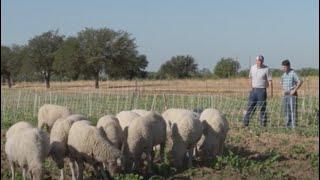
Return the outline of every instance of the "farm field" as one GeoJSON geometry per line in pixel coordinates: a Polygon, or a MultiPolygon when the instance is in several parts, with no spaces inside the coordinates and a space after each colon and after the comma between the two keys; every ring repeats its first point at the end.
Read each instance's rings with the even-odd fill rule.
{"type": "MultiPolygon", "coordinates": [[[[10,169],[4,152],[5,132],[13,123],[23,120],[28,121],[35,125],[37,121],[37,111],[42,104],[49,103],[68,106],[76,113],[85,114],[95,124],[100,117],[106,114],[115,114],[121,111],[137,108],[162,112],[165,106],[191,109],[198,108],[204,109],[213,107],[222,111],[226,116],[230,124],[230,130],[227,136],[224,155],[211,162],[200,162],[195,160],[193,168],[178,172],[167,164],[156,164],[153,168],[154,174],[152,179],[281,179],[319,179],[319,121],[318,117],[319,103],[319,88],[318,77],[312,77],[300,88],[298,104],[298,127],[294,130],[284,128],[284,119],[282,115],[280,91],[277,78],[274,82],[275,97],[268,99],[267,111],[268,115],[268,125],[263,129],[259,125],[256,112],[251,119],[249,129],[241,129],[241,120],[247,104],[247,96],[248,92],[246,79],[237,79],[229,81],[201,80],[151,81],[113,81],[101,82],[99,90],[94,90],[92,81],[60,82],[53,82],[51,90],[45,90],[41,83],[17,83],[11,90],[2,85],[1,89],[1,179],[10,179],[10,169]]],[[[59,171],[52,160],[48,158],[45,165],[45,179],[58,179],[59,171]]],[[[116,176],[120,179],[137,179],[142,177],[132,174],[116,176]]],[[[89,169],[85,174],[86,179],[92,179],[92,174],[89,169]]],[[[71,172],[67,169],[67,179],[71,179],[71,172]]],[[[20,170],[17,177],[21,178],[20,170]]]]}

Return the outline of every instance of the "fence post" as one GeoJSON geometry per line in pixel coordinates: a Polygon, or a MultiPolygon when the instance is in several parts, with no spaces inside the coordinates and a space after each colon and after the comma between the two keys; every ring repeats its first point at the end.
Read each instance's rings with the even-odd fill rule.
{"type": "Polygon", "coordinates": [[[33,110],[34,114],[33,112],[34,116],[36,116],[36,110],[37,98],[37,94],[35,94],[34,101],[34,106],[33,110]]]}

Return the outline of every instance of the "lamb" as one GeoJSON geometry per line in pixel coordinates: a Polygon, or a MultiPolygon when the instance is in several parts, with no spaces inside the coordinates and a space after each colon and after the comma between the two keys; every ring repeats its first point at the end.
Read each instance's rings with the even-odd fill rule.
{"type": "Polygon", "coordinates": [[[38,128],[43,129],[45,125],[46,126],[49,134],[54,123],[57,119],[69,116],[71,114],[71,110],[68,108],[67,107],[50,104],[45,104],[39,108],[38,115],[38,128]]]}
{"type": "Polygon", "coordinates": [[[116,116],[118,118],[120,125],[123,131],[126,128],[124,127],[128,127],[131,122],[132,122],[132,120],[140,116],[140,115],[134,112],[130,111],[123,111],[119,112],[116,116]]]}
{"type": "Polygon", "coordinates": [[[167,109],[162,115],[165,120],[166,120],[167,124],[168,158],[171,164],[175,167],[179,169],[183,167],[184,161],[186,155],[188,151],[188,166],[191,167],[192,165],[192,160],[193,152],[195,148],[197,143],[201,137],[202,133],[202,124],[197,114],[191,111],[183,109],[167,109]]]}
{"type": "Polygon", "coordinates": [[[24,121],[20,121],[16,123],[10,127],[6,133],[6,137],[7,139],[17,133],[19,133],[26,129],[30,129],[34,127],[29,123],[24,121]]]}
{"type": "Polygon", "coordinates": [[[12,179],[14,179],[14,169],[15,163],[22,167],[23,175],[23,179],[27,178],[26,177],[26,172],[30,173],[33,178],[37,180],[43,179],[43,167],[44,161],[47,156],[49,152],[49,137],[47,133],[40,130],[36,128],[27,128],[19,132],[14,134],[8,138],[5,144],[5,152],[7,155],[11,170],[12,175],[12,179]]]}
{"type": "MultiPolygon", "coordinates": [[[[64,174],[63,170],[64,166],[64,158],[68,156],[67,141],[69,131],[73,123],[80,120],[84,120],[88,119],[84,116],[79,114],[73,114],[65,118],[59,118],[54,124],[51,130],[50,137],[50,151],[49,153],[57,165],[60,170],[60,179],[64,179],[64,174]]],[[[70,163],[70,166],[74,166],[74,164],[70,163]]],[[[74,174],[74,172],[71,173],[74,174]]]]}
{"type": "Polygon", "coordinates": [[[134,109],[130,111],[137,113],[140,117],[141,116],[147,115],[150,111],[149,111],[142,109],[134,109]]]}
{"type": "Polygon", "coordinates": [[[88,124],[88,122],[84,121],[78,121],[73,124],[70,129],[68,137],[68,143],[69,156],[71,161],[76,161],[78,166],[78,170],[77,179],[82,179],[83,177],[84,162],[92,165],[97,173],[98,169],[102,170],[102,175],[106,178],[104,171],[102,169],[102,165],[106,166],[110,174],[113,175],[119,171],[122,164],[122,155],[121,151],[114,146],[108,141],[106,140],[97,128],[93,126],[88,124]]]}
{"type": "Polygon", "coordinates": [[[229,128],[228,122],[225,117],[219,110],[215,109],[206,109],[201,113],[200,120],[203,125],[203,135],[198,143],[197,148],[200,158],[212,158],[218,155],[222,155],[223,151],[224,142],[229,128]]]}
{"type": "Polygon", "coordinates": [[[161,160],[163,160],[164,156],[164,151],[166,139],[166,125],[165,121],[159,113],[152,111],[147,114],[143,116],[138,117],[132,121],[126,130],[127,131],[126,135],[128,146],[127,151],[128,149],[129,165],[130,168],[133,160],[134,164],[133,170],[140,169],[141,161],[141,156],[144,152],[147,156],[148,167],[148,171],[151,172],[151,166],[153,162],[153,146],[160,144],[160,148],[161,160]]]}
{"type": "Polygon", "coordinates": [[[100,118],[97,123],[97,128],[103,132],[108,140],[115,146],[119,149],[121,149],[123,141],[123,132],[121,127],[119,123],[119,121],[116,117],[108,115],[107,115],[100,118]]]}

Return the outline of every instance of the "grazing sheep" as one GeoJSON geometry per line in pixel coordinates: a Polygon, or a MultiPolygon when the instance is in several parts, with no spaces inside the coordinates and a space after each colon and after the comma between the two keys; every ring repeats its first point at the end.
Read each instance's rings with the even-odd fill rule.
{"type": "Polygon", "coordinates": [[[47,133],[40,130],[36,128],[28,128],[23,130],[19,133],[14,134],[8,138],[5,144],[5,152],[7,155],[12,175],[12,179],[14,179],[14,169],[15,163],[22,167],[23,175],[23,179],[27,178],[26,177],[26,172],[30,173],[33,178],[37,180],[43,179],[43,167],[44,161],[47,156],[49,152],[49,138],[47,133]]]}
{"type": "Polygon", "coordinates": [[[131,162],[134,161],[134,170],[140,169],[141,161],[141,156],[143,152],[147,155],[148,167],[148,171],[151,172],[151,166],[153,162],[153,146],[160,144],[160,150],[161,158],[163,161],[164,154],[164,150],[166,139],[166,125],[165,121],[159,113],[152,111],[147,114],[143,116],[138,117],[131,122],[127,129],[127,137],[126,135],[128,146],[128,155],[130,160],[129,167],[131,166],[131,162]]]}
{"type": "Polygon", "coordinates": [[[206,109],[201,113],[200,120],[203,125],[203,135],[198,143],[197,148],[200,158],[204,159],[205,158],[212,158],[218,155],[222,155],[224,143],[229,127],[228,123],[225,117],[221,112],[216,109],[206,109]]]}
{"type": "Polygon", "coordinates": [[[45,104],[39,108],[38,115],[38,128],[43,129],[45,125],[46,126],[49,134],[54,123],[57,119],[69,116],[71,114],[71,110],[68,108],[67,107],[50,104],[45,104]]]}
{"type": "Polygon", "coordinates": [[[162,113],[162,117],[166,120],[167,124],[167,132],[168,158],[171,164],[177,168],[182,169],[187,152],[188,154],[188,166],[191,167],[192,165],[192,158],[194,149],[202,134],[202,125],[197,114],[191,111],[183,109],[169,109],[162,113]]]}
{"type": "Polygon", "coordinates": [[[120,150],[123,142],[123,132],[121,127],[117,118],[109,115],[107,115],[100,118],[97,123],[97,128],[102,131],[110,142],[120,150]]]}
{"type": "MultiPolygon", "coordinates": [[[[88,119],[84,116],[79,114],[73,114],[65,118],[61,118],[56,121],[52,127],[50,135],[50,154],[52,158],[55,162],[60,170],[60,179],[64,179],[64,174],[63,170],[64,166],[64,158],[68,156],[67,142],[69,131],[73,123],[80,120],[84,120],[88,119]]],[[[74,166],[74,164],[70,164],[70,166],[74,166]]],[[[71,173],[74,174],[74,172],[71,173]]]]}
{"type": "Polygon", "coordinates": [[[94,167],[97,174],[99,167],[105,179],[106,176],[103,170],[102,165],[106,167],[111,175],[113,175],[118,172],[119,172],[122,161],[121,151],[114,146],[108,141],[107,141],[96,127],[90,125],[84,121],[79,121],[74,123],[70,129],[68,139],[68,143],[69,156],[71,161],[76,161],[78,166],[78,170],[77,179],[83,179],[84,162],[88,163],[94,167]]]}
{"type": "Polygon", "coordinates": [[[142,109],[134,109],[130,111],[137,113],[140,117],[141,116],[147,115],[150,111],[149,111],[142,109]]]}
{"type": "Polygon", "coordinates": [[[129,126],[129,125],[132,121],[134,119],[140,116],[140,115],[134,112],[130,111],[123,111],[119,112],[116,116],[118,118],[120,125],[123,131],[124,129],[124,128],[129,126]]]}
{"type": "Polygon", "coordinates": [[[24,121],[20,121],[16,123],[10,127],[6,133],[6,137],[7,139],[13,135],[17,133],[19,133],[26,129],[30,129],[34,127],[29,123],[24,121]]]}

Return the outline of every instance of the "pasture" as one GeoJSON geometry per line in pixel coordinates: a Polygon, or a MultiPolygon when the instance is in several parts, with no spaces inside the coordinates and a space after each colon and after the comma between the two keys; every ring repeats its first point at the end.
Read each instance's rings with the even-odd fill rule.
{"type": "MultiPolygon", "coordinates": [[[[101,82],[101,88],[97,90],[93,89],[91,81],[69,82],[53,82],[51,90],[44,90],[43,84],[33,83],[18,83],[11,89],[1,87],[1,178],[10,179],[10,169],[4,153],[5,131],[13,124],[22,120],[29,121],[36,126],[37,120],[37,112],[40,106],[46,103],[68,106],[76,113],[85,114],[95,124],[100,117],[107,114],[115,114],[123,110],[138,109],[155,110],[162,113],[164,106],[189,109],[200,108],[217,108],[225,114],[230,124],[230,130],[227,136],[224,155],[211,162],[203,162],[195,161],[193,168],[178,172],[166,163],[157,164],[153,167],[154,175],[150,178],[155,179],[179,178],[186,179],[272,179],[276,178],[283,179],[319,179],[319,121],[318,117],[319,103],[319,77],[310,77],[299,91],[297,128],[293,130],[284,128],[284,118],[282,114],[279,79],[274,80],[275,97],[268,98],[267,110],[268,116],[267,128],[260,128],[258,121],[258,113],[254,114],[251,120],[249,129],[241,129],[241,122],[247,103],[248,88],[245,79],[223,80],[198,80],[164,81],[113,81],[101,82]]],[[[52,160],[49,157],[46,161],[45,179],[58,179],[59,171],[52,160]]],[[[120,179],[135,179],[144,178],[136,174],[122,174],[115,178],[120,179]]],[[[84,173],[87,179],[92,179],[92,172],[89,170],[84,173]]],[[[67,167],[67,178],[71,179],[71,173],[67,167]]],[[[18,177],[22,176],[18,170],[18,177]]]]}

